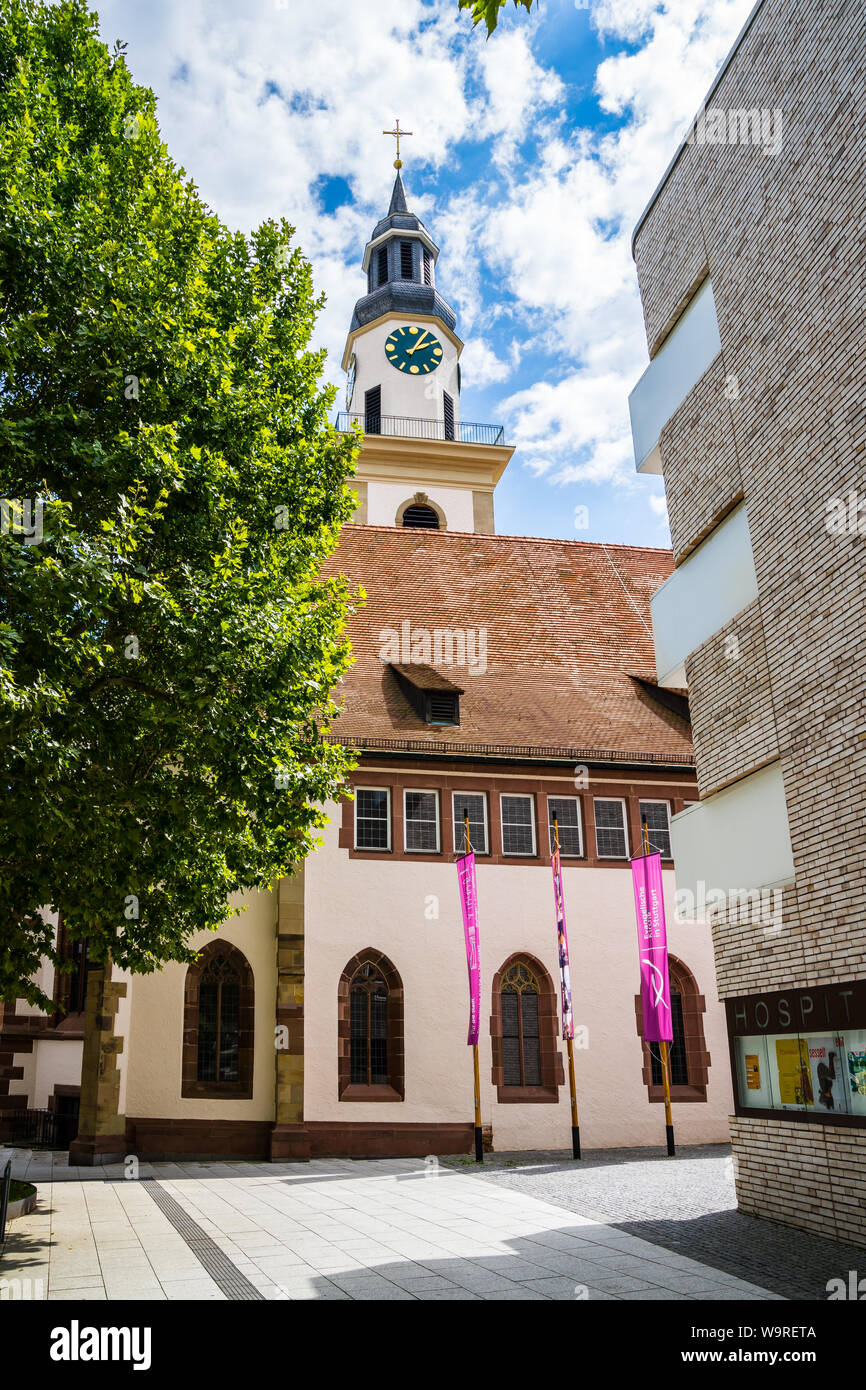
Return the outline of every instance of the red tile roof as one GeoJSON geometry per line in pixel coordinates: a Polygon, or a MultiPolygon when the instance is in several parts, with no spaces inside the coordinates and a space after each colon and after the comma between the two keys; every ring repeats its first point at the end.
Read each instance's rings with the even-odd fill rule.
{"type": "Polygon", "coordinates": [[[347,525],[327,569],[366,589],[367,601],[353,616],[349,631],[356,661],[334,694],[346,709],[333,728],[340,740],[407,740],[412,749],[443,744],[468,753],[485,745],[606,752],[609,756],[686,763],[693,759],[688,721],[657,703],[633,677],[656,681],[648,599],[674,568],[670,550],[570,541],[369,526],[347,525]],[[459,727],[430,727],[414,712],[387,663],[413,660],[404,641],[416,634],[415,658],[462,686],[459,727]],[[478,666],[449,664],[424,648],[424,632],[432,644],[436,629],[458,639],[463,632],[478,666]]]}

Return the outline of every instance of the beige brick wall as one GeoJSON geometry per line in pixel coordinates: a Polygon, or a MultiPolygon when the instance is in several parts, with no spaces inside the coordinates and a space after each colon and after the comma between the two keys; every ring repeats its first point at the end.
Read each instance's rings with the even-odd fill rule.
{"type": "MultiPolygon", "coordinates": [[[[866,506],[866,371],[863,346],[866,317],[866,102],[866,6],[859,0],[765,0],[708,103],[709,107],[782,110],[782,148],[770,156],[758,145],[686,145],[636,238],[635,255],[651,355],[655,353],[692,292],[701,259],[712,280],[723,350],[662,433],[662,455],[677,563],[685,557],[742,489],[748,512],[760,600],[687,662],[700,788],[704,795],[780,755],[797,878],[786,894],[781,932],[722,916],[712,927],[721,996],[866,978],[866,663],[863,658],[863,615],[866,608],[866,535],[833,535],[826,525],[829,501],[855,490],[866,506]],[[732,630],[743,638],[741,663],[724,663],[724,636],[732,630]]],[[[851,1188],[854,1155],[862,1171],[866,1134],[853,1128],[748,1119],[734,1125],[735,1145],[745,1166],[738,1185],[742,1209],[850,1238],[863,1228],[864,1191],[851,1188]]]]}
{"type": "Polygon", "coordinates": [[[854,1244],[866,1244],[866,1132],[854,1129],[738,1116],[731,1121],[735,1150],[735,1178],[739,1210],[854,1244]]]}
{"type": "Polygon", "coordinates": [[[700,795],[704,797],[779,757],[770,678],[764,642],[759,603],[757,599],[686,659],[686,668],[693,732],[700,754],[697,766],[700,795]]]}
{"type": "Polygon", "coordinates": [[[734,506],[743,494],[732,423],[730,392],[738,389],[737,383],[726,381],[723,357],[720,353],[663,428],[659,443],[668,501],[668,507],[675,563],[679,564],[734,506]]]}
{"type": "Polygon", "coordinates": [[[768,892],[759,903],[731,903],[720,909],[708,910],[712,931],[719,999],[792,987],[799,988],[808,986],[810,973],[806,956],[806,936],[801,925],[795,889],[791,886],[768,892]]]}

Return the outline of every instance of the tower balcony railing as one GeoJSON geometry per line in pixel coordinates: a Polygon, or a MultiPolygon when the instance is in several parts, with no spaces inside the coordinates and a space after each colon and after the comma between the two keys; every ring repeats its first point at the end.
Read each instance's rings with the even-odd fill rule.
{"type": "Polygon", "coordinates": [[[358,423],[365,434],[459,442],[464,444],[501,445],[505,443],[504,426],[493,424],[458,422],[410,417],[392,416],[360,412],[340,411],[337,417],[336,427],[339,432],[348,432],[354,423],[358,423]]]}

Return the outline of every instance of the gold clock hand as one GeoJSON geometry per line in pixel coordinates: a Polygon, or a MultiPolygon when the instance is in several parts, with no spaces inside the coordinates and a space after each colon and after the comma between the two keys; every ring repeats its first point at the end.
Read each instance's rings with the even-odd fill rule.
{"type": "Polygon", "coordinates": [[[406,354],[411,355],[420,348],[424,346],[430,346],[424,342],[428,335],[426,331],[425,331],[420,340],[410,349],[406,349],[406,354]]]}

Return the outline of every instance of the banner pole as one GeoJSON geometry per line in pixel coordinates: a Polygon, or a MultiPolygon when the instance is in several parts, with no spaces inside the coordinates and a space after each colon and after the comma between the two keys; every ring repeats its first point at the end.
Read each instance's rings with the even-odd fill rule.
{"type": "MultiPolygon", "coordinates": [[[[666,1040],[661,1040],[660,1043],[666,1126],[667,1156],[675,1156],[675,1142],[670,1093],[669,1062],[668,1045],[666,1040]]],[[[644,854],[649,855],[649,836],[647,819],[643,817],[642,824],[644,854]]]]}
{"type": "MultiPolygon", "coordinates": [[[[573,1038],[566,1038],[567,1048],[568,1070],[570,1091],[572,1140],[573,1158],[577,1160],[581,1159],[580,1138],[573,1051],[573,1038]]],[[[559,840],[558,817],[554,812],[553,822],[554,826],[555,850],[559,852],[559,840]]]]}
{"type": "MultiPolygon", "coordinates": [[[[483,1163],[483,1134],[481,1112],[479,1062],[478,1044],[474,1043],[473,1048],[474,1102],[474,1136],[475,1158],[476,1163],[483,1163]]],[[[470,854],[469,824],[468,809],[464,808],[463,818],[464,826],[464,854],[470,854]]]]}

